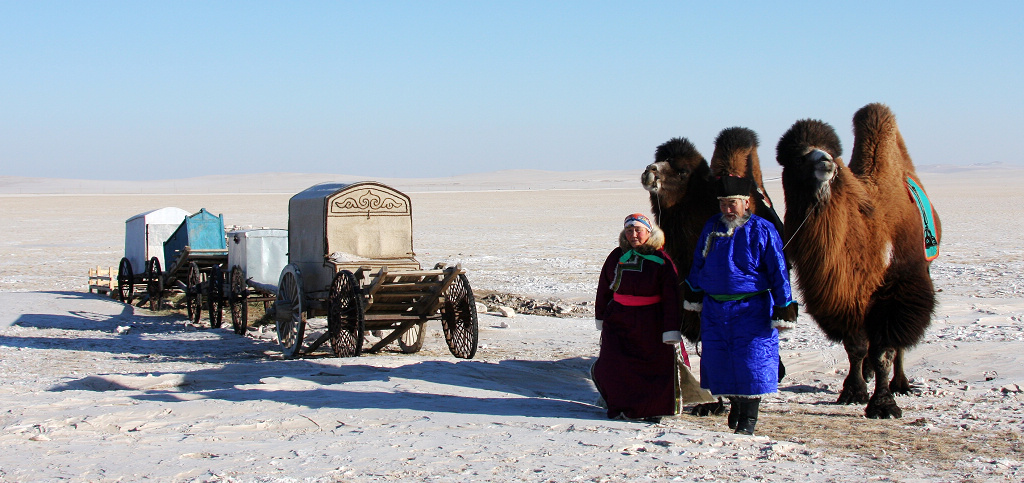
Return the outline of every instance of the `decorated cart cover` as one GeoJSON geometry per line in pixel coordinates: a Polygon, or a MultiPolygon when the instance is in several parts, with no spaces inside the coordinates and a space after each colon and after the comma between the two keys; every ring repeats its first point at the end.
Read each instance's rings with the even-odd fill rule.
{"type": "Polygon", "coordinates": [[[288,231],[284,229],[249,229],[232,231],[227,234],[228,246],[228,269],[238,267],[245,273],[245,278],[257,283],[267,285],[277,285],[280,273],[288,261],[288,231]]]}
{"type": "Polygon", "coordinates": [[[420,268],[414,257],[412,234],[412,211],[409,196],[382,183],[365,181],[350,184],[338,183],[324,183],[313,186],[293,196],[289,202],[289,227],[288,260],[299,268],[305,287],[328,287],[334,275],[333,268],[328,267],[328,258],[337,262],[370,262],[392,266],[404,266],[416,269],[420,268]]]}
{"type": "Polygon", "coordinates": [[[124,255],[128,260],[136,273],[140,273],[150,258],[157,257],[160,261],[162,266],[166,266],[164,255],[164,243],[190,214],[186,210],[174,207],[166,207],[138,214],[127,219],[125,223],[125,250],[124,255]]]}
{"type": "Polygon", "coordinates": [[[193,250],[220,250],[227,253],[223,215],[213,215],[202,208],[199,212],[188,216],[180,224],[174,232],[163,244],[165,263],[163,266],[172,267],[186,246],[193,250]]]}

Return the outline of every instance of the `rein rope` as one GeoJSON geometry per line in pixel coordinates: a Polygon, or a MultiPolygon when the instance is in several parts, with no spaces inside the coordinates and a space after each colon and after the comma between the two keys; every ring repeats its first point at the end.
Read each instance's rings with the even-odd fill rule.
{"type": "MultiPolygon", "coordinates": [[[[798,227],[791,236],[785,243],[783,247],[783,252],[786,249],[809,218],[810,214],[817,206],[821,204],[821,199],[819,196],[816,201],[806,212],[804,218],[798,227]]],[[[841,168],[839,164],[837,164],[836,170],[827,182],[829,188],[838,175],[841,168]]]]}

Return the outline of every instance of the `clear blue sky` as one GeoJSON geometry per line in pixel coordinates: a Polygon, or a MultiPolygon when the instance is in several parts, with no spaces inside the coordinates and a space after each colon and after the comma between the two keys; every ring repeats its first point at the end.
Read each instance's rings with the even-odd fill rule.
{"type": "Polygon", "coordinates": [[[762,163],[774,165],[774,147],[780,135],[798,118],[819,118],[837,127],[847,154],[852,146],[850,124],[853,113],[868,102],[884,102],[893,109],[916,164],[1024,163],[1016,143],[1024,131],[1024,1],[941,2],[752,2],[372,1],[360,2],[0,1],[0,175],[136,180],[220,174],[275,172],[337,173],[373,177],[431,177],[519,168],[556,170],[641,169],[652,159],[655,146],[675,136],[688,137],[709,158],[716,134],[725,127],[746,126],[760,134],[762,163]]]}

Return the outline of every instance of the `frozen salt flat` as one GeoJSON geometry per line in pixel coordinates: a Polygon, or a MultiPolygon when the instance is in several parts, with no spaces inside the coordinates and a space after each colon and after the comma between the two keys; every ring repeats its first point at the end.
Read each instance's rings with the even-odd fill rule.
{"type": "MultiPolygon", "coordinates": [[[[921,168],[920,173],[943,222],[942,253],[931,269],[940,303],[924,341],[909,352],[907,373],[915,387],[912,395],[896,397],[905,417],[897,420],[865,420],[862,406],[833,406],[848,364],[842,348],[825,340],[808,315],[782,339],[783,357],[789,371],[777,396],[766,399],[756,437],[728,433],[723,417],[700,418],[684,415],[651,424],[605,420],[586,372],[597,353],[598,336],[591,319],[482,315],[479,352],[474,360],[457,360],[448,353],[438,325],[430,325],[424,351],[410,355],[388,352],[344,360],[326,356],[284,361],[270,331],[253,330],[244,338],[226,329],[193,328],[179,312],[152,312],[85,292],[86,271],[94,266],[116,266],[123,251],[124,221],[132,215],[163,206],[223,213],[228,224],[286,228],[288,197],[313,183],[346,179],[300,175],[206,178],[136,183],[0,178],[0,256],[0,401],[7,410],[0,417],[0,480],[359,481],[386,480],[462,481],[473,480],[577,481],[643,479],[683,481],[769,479],[821,481],[902,481],[1021,480],[1024,445],[1024,299],[1022,230],[1019,222],[993,229],[993,206],[1018,206],[1024,171],[1005,167],[921,168]]],[[[474,289],[572,301],[589,300],[600,264],[614,244],[623,215],[650,209],[636,171],[589,173],[507,172],[437,180],[383,180],[412,196],[416,255],[424,265],[461,261],[474,289]]],[[[776,179],[767,186],[777,204],[783,195],[776,179]]]]}

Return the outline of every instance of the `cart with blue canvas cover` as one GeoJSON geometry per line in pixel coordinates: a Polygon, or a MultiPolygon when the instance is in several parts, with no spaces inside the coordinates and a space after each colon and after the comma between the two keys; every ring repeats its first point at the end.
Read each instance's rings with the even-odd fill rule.
{"type": "Polygon", "coordinates": [[[235,230],[227,233],[228,257],[227,266],[231,267],[227,283],[227,287],[233,331],[243,336],[248,328],[249,304],[263,302],[265,311],[275,299],[276,285],[279,275],[287,263],[288,231],[283,229],[260,228],[235,230]]]}
{"type": "Polygon", "coordinates": [[[225,236],[223,215],[213,215],[204,209],[186,217],[163,244],[163,262],[157,257],[151,258],[146,266],[147,293],[152,303],[158,307],[162,298],[169,292],[185,292],[188,316],[195,324],[199,323],[204,304],[207,310],[211,327],[218,328],[222,325],[223,306],[227,298],[224,281],[224,267],[229,256],[225,236]]]}
{"type": "Polygon", "coordinates": [[[278,339],[287,358],[311,353],[327,342],[336,356],[357,356],[362,352],[367,331],[382,337],[365,351],[376,352],[396,341],[403,352],[418,352],[423,346],[428,320],[440,320],[448,348],[454,356],[468,359],[475,355],[479,335],[475,301],[464,269],[460,266],[435,265],[433,269],[423,269],[415,257],[412,244],[412,211],[409,197],[394,188],[375,182],[360,182],[351,184],[329,183],[316,185],[293,196],[289,202],[288,263],[281,272],[276,289],[275,316],[278,339]],[[313,343],[303,346],[307,319],[326,314],[327,328],[313,343]]]}

